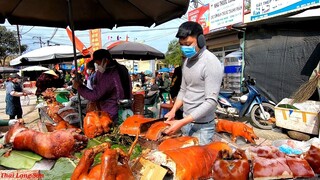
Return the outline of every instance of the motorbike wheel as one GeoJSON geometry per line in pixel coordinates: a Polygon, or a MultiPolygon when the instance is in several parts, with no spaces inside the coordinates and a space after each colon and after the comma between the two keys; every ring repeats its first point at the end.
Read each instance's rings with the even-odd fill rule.
{"type": "Polygon", "coordinates": [[[275,123],[269,118],[274,118],[275,116],[275,106],[269,103],[262,103],[262,105],[266,114],[265,115],[267,118],[267,120],[264,120],[262,112],[259,105],[255,105],[252,109],[250,115],[251,115],[251,119],[252,125],[258,128],[263,129],[269,130],[272,129],[275,123]]]}

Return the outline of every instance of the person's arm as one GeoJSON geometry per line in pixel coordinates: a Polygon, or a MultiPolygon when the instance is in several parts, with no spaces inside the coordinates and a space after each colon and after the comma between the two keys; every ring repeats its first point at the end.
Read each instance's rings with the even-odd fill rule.
{"type": "Polygon", "coordinates": [[[12,83],[11,82],[8,88],[8,92],[10,92],[10,95],[13,96],[18,97],[25,96],[28,94],[24,92],[19,92],[15,91],[12,83]]]}
{"type": "Polygon", "coordinates": [[[111,90],[115,87],[112,85],[116,82],[113,82],[114,78],[115,77],[108,77],[98,72],[97,71],[96,77],[97,82],[93,89],[91,90],[84,85],[83,84],[82,82],[74,81],[74,88],[77,89],[79,94],[86,99],[92,101],[96,101],[98,100],[106,94],[113,91],[111,90]]]}

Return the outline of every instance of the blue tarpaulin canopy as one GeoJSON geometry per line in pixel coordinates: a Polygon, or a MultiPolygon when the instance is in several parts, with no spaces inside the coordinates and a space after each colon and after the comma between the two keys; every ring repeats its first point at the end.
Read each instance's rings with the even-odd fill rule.
{"type": "Polygon", "coordinates": [[[160,72],[170,72],[172,70],[169,68],[166,67],[162,68],[159,70],[157,71],[160,72]]]}

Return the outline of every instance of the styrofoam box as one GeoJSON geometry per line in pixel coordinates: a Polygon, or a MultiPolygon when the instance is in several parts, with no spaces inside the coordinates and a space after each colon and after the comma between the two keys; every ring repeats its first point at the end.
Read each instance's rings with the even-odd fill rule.
{"type": "Polygon", "coordinates": [[[293,130],[310,134],[315,134],[315,135],[319,134],[319,130],[320,102],[318,101],[306,101],[302,103],[295,103],[292,105],[300,109],[298,110],[278,107],[278,105],[283,104],[290,104],[292,100],[293,99],[286,98],[279,102],[275,108],[275,110],[276,126],[291,130],[293,130]]]}

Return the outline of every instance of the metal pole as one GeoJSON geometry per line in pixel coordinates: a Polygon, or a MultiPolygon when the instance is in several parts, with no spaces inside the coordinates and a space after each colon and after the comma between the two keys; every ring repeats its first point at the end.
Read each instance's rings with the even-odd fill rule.
{"type": "Polygon", "coordinates": [[[20,54],[21,56],[21,45],[20,38],[19,25],[16,25],[17,29],[18,43],[19,56],[20,54]]]}
{"type": "MultiPolygon", "coordinates": [[[[80,80],[79,78],[77,68],[78,70],[77,63],[76,49],[75,42],[75,38],[74,27],[72,11],[72,4],[71,0],[67,0],[68,4],[68,10],[69,20],[70,28],[72,32],[72,40],[73,46],[74,60],[76,72],[76,80],[80,80]]],[[[80,110],[78,110],[80,121],[80,128],[83,129],[82,113],[81,104],[80,94],[78,93],[77,92],[78,96],[78,103],[79,101],[78,108],[80,110]]]]}

